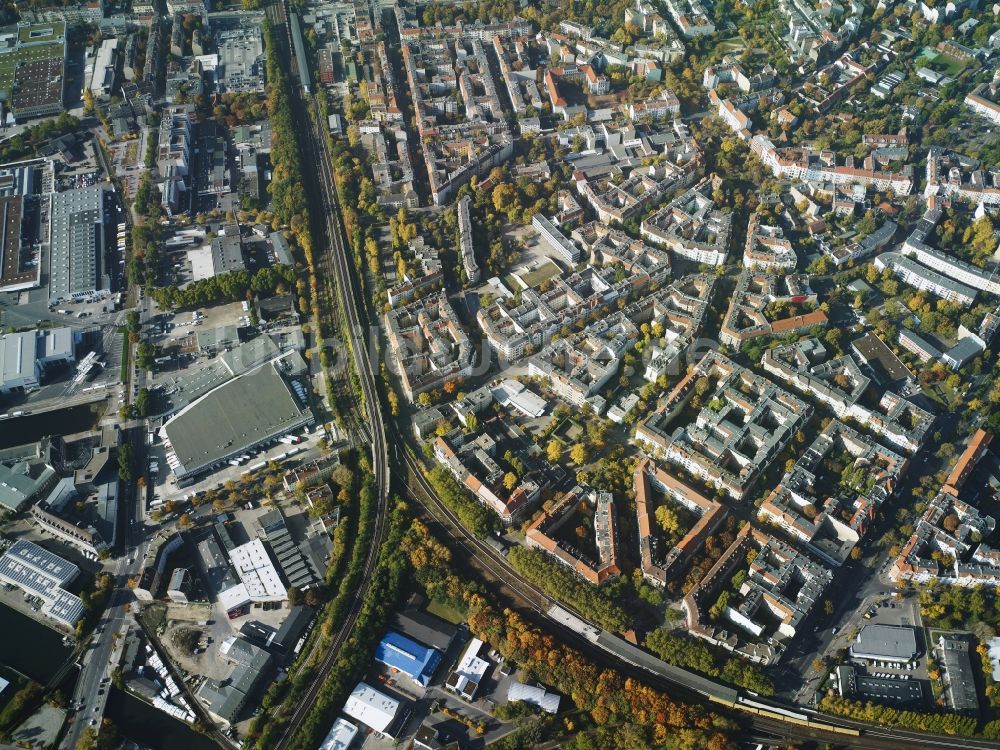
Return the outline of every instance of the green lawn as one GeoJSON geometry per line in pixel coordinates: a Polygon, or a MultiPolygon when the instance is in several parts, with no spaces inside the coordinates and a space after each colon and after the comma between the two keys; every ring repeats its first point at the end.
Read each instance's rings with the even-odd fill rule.
{"type": "Polygon", "coordinates": [[[536,288],[545,281],[559,274],[559,269],[551,262],[548,261],[536,269],[521,275],[522,280],[530,287],[536,288]]]}
{"type": "Polygon", "coordinates": [[[427,612],[453,624],[460,624],[464,622],[464,618],[456,609],[432,600],[430,600],[426,608],[427,612]]]}
{"type": "Polygon", "coordinates": [[[925,47],[915,62],[918,67],[923,66],[952,77],[958,76],[966,66],[966,62],[950,56],[944,55],[929,47],[925,47]]]}
{"type": "Polygon", "coordinates": [[[739,37],[735,37],[718,42],[716,47],[716,51],[722,54],[729,54],[735,52],[742,51],[745,46],[744,41],[739,37]]]}
{"type": "Polygon", "coordinates": [[[33,43],[37,43],[47,41],[53,41],[65,35],[65,23],[61,21],[53,21],[28,25],[18,29],[18,40],[20,44],[33,43]]]}
{"type": "Polygon", "coordinates": [[[513,274],[507,274],[502,277],[503,284],[512,292],[515,292],[522,289],[521,285],[515,278],[513,274]]]}
{"type": "Polygon", "coordinates": [[[0,90],[10,92],[12,88],[15,68],[20,63],[63,57],[63,45],[60,41],[51,43],[21,48],[9,53],[0,55],[0,90]]]}

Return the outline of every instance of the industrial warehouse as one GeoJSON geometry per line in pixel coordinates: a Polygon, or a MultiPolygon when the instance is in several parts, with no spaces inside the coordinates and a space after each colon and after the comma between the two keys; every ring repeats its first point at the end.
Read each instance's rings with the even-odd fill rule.
{"type": "Polygon", "coordinates": [[[72,299],[90,295],[100,290],[109,290],[110,284],[104,262],[105,240],[104,230],[105,218],[105,191],[103,186],[92,186],[54,194],[52,199],[50,233],[51,253],[51,275],[49,295],[52,300],[72,299]]]}
{"type": "Polygon", "coordinates": [[[184,483],[203,473],[282,435],[313,423],[314,417],[305,400],[305,392],[294,392],[280,370],[279,360],[267,363],[255,370],[235,378],[204,395],[173,416],[161,429],[160,433],[168,448],[168,462],[178,483],[184,483]]]}
{"type": "Polygon", "coordinates": [[[8,393],[12,391],[29,391],[39,386],[44,376],[45,369],[55,365],[72,363],[75,359],[74,352],[78,337],[68,326],[50,329],[7,334],[0,337],[0,393],[8,393]]]}
{"type": "Polygon", "coordinates": [[[22,589],[27,597],[33,597],[44,615],[66,628],[72,628],[84,613],[83,601],[77,596],[67,591],[65,587],[74,581],[80,572],[78,567],[32,542],[20,540],[12,545],[0,559],[0,583],[22,589]]]}

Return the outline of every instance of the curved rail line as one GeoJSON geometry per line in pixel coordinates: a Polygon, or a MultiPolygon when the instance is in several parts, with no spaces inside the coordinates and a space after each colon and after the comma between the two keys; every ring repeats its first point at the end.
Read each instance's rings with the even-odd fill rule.
{"type": "MultiPolygon", "coordinates": [[[[453,538],[473,560],[503,586],[512,591],[551,626],[570,637],[575,646],[598,658],[627,663],[682,700],[706,700],[749,718],[756,730],[770,732],[792,739],[816,739],[841,742],[856,748],[907,748],[915,746],[966,748],[970,750],[996,750],[1000,744],[987,740],[931,734],[877,726],[804,708],[791,707],[716,683],[708,679],[665,664],[658,666],[652,663],[657,660],[619,637],[606,631],[552,598],[517,573],[498,550],[469,532],[450,509],[442,502],[423,473],[421,462],[408,450],[404,450],[404,462],[419,491],[410,494],[433,518],[447,522],[453,538]],[[565,611],[565,616],[557,616],[557,610],[565,611]]],[[[400,444],[405,445],[398,434],[392,437],[400,444]]]]}
{"type": "MultiPolygon", "coordinates": [[[[794,711],[777,704],[762,703],[740,695],[733,700],[733,690],[699,677],[697,685],[716,685],[717,691],[694,687],[608,647],[609,640],[625,641],[605,632],[576,613],[566,612],[568,619],[553,616],[553,608],[566,609],[515,571],[498,551],[469,532],[450,509],[442,503],[424,475],[419,462],[404,448],[404,460],[424,498],[413,496],[431,515],[445,519],[454,530],[452,535],[478,564],[557,628],[575,636],[574,640],[590,651],[628,663],[654,677],[657,683],[700,695],[714,703],[751,716],[756,728],[793,738],[832,734],[855,747],[890,748],[910,747],[916,740],[937,746],[991,750],[1000,747],[997,743],[968,738],[950,737],[883,728],[806,710],[794,711]],[[577,621],[583,628],[574,627],[566,621],[577,621]]],[[[305,163],[319,164],[320,174],[311,176],[319,185],[318,196],[324,214],[329,252],[323,256],[324,271],[334,278],[348,329],[354,362],[367,408],[367,422],[357,421],[370,431],[377,496],[374,539],[363,568],[362,579],[346,619],[320,665],[316,675],[275,747],[284,750],[311,709],[328,673],[355,624],[378,557],[378,551],[385,529],[384,519],[389,490],[389,463],[386,434],[377,386],[364,332],[362,313],[366,307],[350,266],[350,257],[344,241],[331,165],[321,123],[309,121],[299,100],[295,99],[295,114],[302,129],[305,163]]],[[[285,29],[285,45],[293,79],[297,77],[287,0],[273,0],[266,6],[270,22],[285,29]]],[[[393,435],[397,448],[405,444],[397,433],[393,435]]]]}
{"type": "MultiPolygon", "coordinates": [[[[300,136],[303,163],[317,166],[320,171],[307,173],[306,178],[317,190],[311,191],[315,207],[319,206],[323,218],[327,252],[317,254],[323,273],[334,282],[345,320],[355,367],[362,390],[367,419],[365,425],[371,439],[373,469],[376,491],[376,503],[372,543],[366,555],[359,584],[345,619],[325,653],[308,688],[297,704],[290,720],[274,747],[283,750],[289,745],[313,706],[328,674],[353,630],[378,560],[378,554],[385,532],[385,516],[389,496],[390,476],[385,430],[377,386],[364,332],[364,309],[350,264],[350,256],[346,247],[334,185],[332,167],[320,123],[311,121],[306,109],[298,97],[293,97],[293,111],[300,136]]],[[[290,65],[289,78],[297,81],[298,74],[286,0],[275,0],[267,5],[267,16],[273,26],[285,29],[284,45],[290,65]]],[[[322,247],[321,238],[315,237],[317,248],[322,247]]]]}

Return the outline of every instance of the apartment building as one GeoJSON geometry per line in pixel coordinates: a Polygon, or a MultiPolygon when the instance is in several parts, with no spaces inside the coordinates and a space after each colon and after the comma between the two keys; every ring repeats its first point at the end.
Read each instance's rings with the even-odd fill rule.
{"type": "Polygon", "coordinates": [[[420,393],[443,387],[445,383],[461,381],[471,374],[475,358],[472,344],[462,328],[445,292],[441,291],[422,299],[389,311],[385,315],[387,337],[405,396],[412,402],[420,393]]]}
{"type": "Polygon", "coordinates": [[[637,427],[635,439],[654,455],[683,468],[692,475],[723,490],[735,500],[742,500],[748,490],[788,443],[797,430],[811,417],[812,407],[769,381],[734,363],[723,355],[713,351],[708,353],[671,392],[665,402],[653,414],[637,427]],[[693,424],[675,426],[672,419],[696,397],[696,384],[708,380],[710,390],[697,396],[704,399],[693,424]]]}
{"type": "Polygon", "coordinates": [[[828,564],[835,567],[844,563],[860,539],[864,537],[877,510],[894,492],[909,465],[908,459],[884,447],[838,420],[830,422],[760,506],[759,517],[782,528],[828,564]]]}
{"type": "Polygon", "coordinates": [[[526,531],[526,542],[528,547],[543,550],[591,584],[600,585],[621,575],[621,564],[618,540],[615,504],[611,493],[598,491],[577,485],[563,496],[552,509],[543,513],[526,531]],[[594,507],[593,525],[595,554],[583,551],[564,534],[558,534],[566,523],[577,516],[578,507],[583,502],[594,507]]]}
{"type": "Polygon", "coordinates": [[[979,160],[933,145],[929,150],[927,159],[925,197],[933,195],[957,199],[973,204],[1000,205],[1000,167],[984,168],[979,160]]]}
{"type": "Polygon", "coordinates": [[[693,635],[756,662],[766,665],[776,662],[821,598],[832,579],[832,571],[781,539],[745,524],[735,540],[705,577],[683,600],[688,631],[693,635]],[[736,597],[726,595],[721,609],[714,618],[712,610],[721,598],[718,593],[737,571],[744,571],[745,577],[736,597]]]}
{"type": "Polygon", "coordinates": [[[768,312],[773,303],[796,305],[816,302],[816,295],[809,286],[809,277],[805,274],[791,274],[782,276],[743,269],[738,279],[720,330],[719,339],[721,343],[738,348],[745,342],[755,338],[770,336],[778,336],[815,327],[825,327],[828,323],[828,318],[824,312],[818,309],[792,313],[784,317],[774,317],[768,312]]]}
{"type": "Polygon", "coordinates": [[[680,256],[699,263],[714,266],[723,265],[727,256],[731,230],[732,214],[719,211],[710,197],[711,179],[706,178],[648,218],[643,221],[640,228],[641,236],[645,239],[663,246],[680,256]]]}
{"type": "Polygon", "coordinates": [[[922,446],[935,419],[933,415],[890,391],[885,391],[874,408],[865,397],[872,385],[871,380],[862,370],[857,360],[850,354],[830,359],[824,345],[817,338],[807,338],[795,343],[767,350],[762,357],[762,368],[768,373],[824,404],[834,412],[837,417],[853,419],[897,449],[912,455],[922,446]]]}
{"type": "Polygon", "coordinates": [[[760,215],[754,212],[749,219],[746,243],[743,258],[744,268],[762,271],[790,271],[795,269],[798,259],[790,241],[786,239],[780,227],[762,224],[760,215]]]}
{"type": "MultiPolygon", "coordinates": [[[[964,292],[969,288],[1000,296],[1000,280],[994,270],[980,268],[960,259],[948,255],[930,245],[927,240],[933,236],[933,232],[943,215],[940,209],[931,206],[924,214],[900,249],[901,254],[913,258],[921,264],[961,284],[954,293],[964,292]]],[[[914,268],[913,273],[923,273],[914,268]]]]}
{"type": "Polygon", "coordinates": [[[818,152],[802,147],[777,148],[769,138],[761,133],[750,138],[750,150],[769,167],[775,177],[812,182],[830,183],[835,185],[848,184],[859,184],[873,187],[881,191],[892,190],[897,196],[908,195],[913,189],[913,168],[909,165],[903,166],[899,172],[886,172],[881,169],[873,156],[869,155],[857,166],[852,156],[846,157],[843,164],[838,165],[836,154],[828,150],[818,152]]]}
{"type": "Polygon", "coordinates": [[[644,578],[652,584],[663,587],[682,572],[708,539],[718,530],[728,514],[728,508],[717,501],[708,498],[645,458],[637,467],[633,476],[633,488],[635,493],[641,567],[644,578]],[[698,518],[690,529],[678,542],[668,549],[664,548],[655,517],[655,511],[661,497],[665,503],[676,503],[698,518]]]}

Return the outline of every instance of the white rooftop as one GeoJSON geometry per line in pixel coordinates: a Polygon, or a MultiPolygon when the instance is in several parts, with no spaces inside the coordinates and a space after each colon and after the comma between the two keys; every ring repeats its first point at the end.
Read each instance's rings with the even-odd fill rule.
{"type": "Polygon", "coordinates": [[[230,559],[251,600],[256,601],[283,601],[286,597],[286,589],[261,540],[256,539],[234,548],[230,552],[230,559]]]}
{"type": "Polygon", "coordinates": [[[252,601],[249,595],[245,584],[241,583],[221,591],[218,595],[219,602],[227,612],[248,604],[252,601]]]}
{"type": "Polygon", "coordinates": [[[536,418],[545,413],[547,402],[542,398],[528,389],[521,383],[512,379],[504,379],[500,385],[492,391],[493,395],[497,402],[506,407],[513,407],[529,417],[536,418]]]}
{"type": "Polygon", "coordinates": [[[455,672],[475,682],[480,682],[488,670],[490,665],[489,662],[479,657],[478,655],[483,645],[483,641],[479,638],[471,640],[464,653],[461,660],[455,670],[455,672]]]}
{"type": "Polygon", "coordinates": [[[526,702],[552,714],[558,713],[560,698],[558,694],[548,692],[544,688],[515,681],[509,684],[507,698],[509,702],[520,701],[526,702]]]}
{"type": "Polygon", "coordinates": [[[398,701],[376,690],[364,682],[359,682],[352,692],[344,706],[343,712],[347,715],[381,733],[385,733],[393,721],[399,706],[398,701]]]}
{"type": "Polygon", "coordinates": [[[187,250],[187,258],[192,267],[192,279],[196,281],[214,276],[214,270],[212,262],[212,254],[210,245],[204,245],[204,246],[187,250]]]}
{"type": "Polygon", "coordinates": [[[330,731],[317,750],[346,750],[359,731],[357,726],[343,719],[338,718],[334,723],[330,731]]]}

